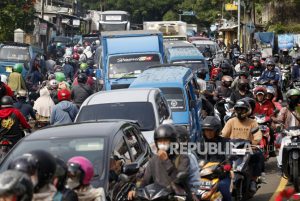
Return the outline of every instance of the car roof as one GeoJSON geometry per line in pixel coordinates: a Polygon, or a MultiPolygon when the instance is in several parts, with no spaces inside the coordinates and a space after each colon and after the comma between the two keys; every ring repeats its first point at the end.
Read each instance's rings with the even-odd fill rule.
{"type": "Polygon", "coordinates": [[[201,45],[199,44],[205,44],[212,45],[216,44],[216,42],[209,40],[194,40],[196,41],[192,41],[192,43],[197,45],[197,44],[201,45]]]}
{"type": "Polygon", "coordinates": [[[169,55],[171,61],[182,60],[187,59],[196,60],[200,59],[204,60],[205,59],[201,52],[194,46],[190,46],[192,47],[180,47],[172,48],[168,49],[169,55]]]}
{"type": "Polygon", "coordinates": [[[107,103],[134,102],[149,102],[149,100],[151,92],[159,91],[160,90],[155,88],[151,88],[145,89],[140,88],[138,89],[123,89],[107,91],[99,92],[89,97],[87,101],[85,101],[83,105],[88,105],[103,104],[107,103]]]}
{"type": "Polygon", "coordinates": [[[24,140],[42,140],[52,138],[63,138],[82,137],[86,136],[93,137],[101,137],[114,136],[122,126],[125,123],[131,121],[122,120],[124,121],[116,120],[105,120],[101,121],[84,123],[80,123],[64,125],[48,127],[40,130],[38,130],[28,136],[26,136],[24,140]]]}
{"type": "Polygon", "coordinates": [[[101,32],[101,36],[104,37],[102,36],[116,37],[123,36],[127,36],[144,35],[162,35],[162,33],[158,31],[146,30],[132,30],[128,31],[111,31],[101,32]]]}
{"type": "Polygon", "coordinates": [[[164,45],[166,49],[180,47],[194,47],[194,45],[186,41],[166,41],[165,40],[164,45]]]}
{"type": "Polygon", "coordinates": [[[185,85],[190,76],[193,76],[192,72],[190,69],[183,66],[170,64],[168,65],[161,66],[155,67],[150,67],[150,68],[146,70],[136,78],[130,86],[131,87],[138,87],[142,86],[146,87],[147,85],[150,86],[156,87],[160,86],[163,87],[163,85],[162,84],[176,87],[185,85]]]}

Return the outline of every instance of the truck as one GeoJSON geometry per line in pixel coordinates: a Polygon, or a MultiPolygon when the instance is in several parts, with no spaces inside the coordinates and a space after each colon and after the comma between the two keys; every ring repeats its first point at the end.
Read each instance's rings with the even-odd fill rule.
{"type": "Polygon", "coordinates": [[[163,37],[162,33],[157,31],[149,31],[137,30],[135,31],[124,31],[102,32],[101,35],[102,52],[99,64],[99,68],[96,73],[97,77],[102,86],[102,90],[110,90],[115,89],[128,88],[132,81],[142,73],[148,66],[162,64],[164,56],[163,37]]]}
{"type": "Polygon", "coordinates": [[[182,40],[186,41],[187,39],[187,23],[180,21],[153,21],[149,22],[144,22],[143,25],[143,29],[146,30],[153,30],[162,32],[165,41],[175,41],[182,40]]]}
{"type": "Polygon", "coordinates": [[[128,12],[124,11],[106,11],[102,12],[99,12],[100,19],[99,22],[99,31],[121,31],[130,30],[130,23],[129,18],[130,16],[128,12]]]}

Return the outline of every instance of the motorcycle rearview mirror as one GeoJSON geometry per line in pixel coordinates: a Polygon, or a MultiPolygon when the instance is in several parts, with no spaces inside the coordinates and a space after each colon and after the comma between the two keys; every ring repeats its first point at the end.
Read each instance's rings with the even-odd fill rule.
{"type": "Polygon", "coordinates": [[[120,181],[121,181],[125,183],[129,182],[129,177],[125,174],[120,174],[119,177],[120,181]]]}
{"type": "Polygon", "coordinates": [[[256,128],[252,128],[250,131],[250,132],[252,135],[258,132],[259,131],[259,127],[254,127],[256,128]]]}
{"type": "Polygon", "coordinates": [[[129,163],[131,164],[126,164],[123,166],[123,170],[122,172],[127,175],[131,175],[136,173],[138,172],[140,167],[139,163],[129,163]]]}

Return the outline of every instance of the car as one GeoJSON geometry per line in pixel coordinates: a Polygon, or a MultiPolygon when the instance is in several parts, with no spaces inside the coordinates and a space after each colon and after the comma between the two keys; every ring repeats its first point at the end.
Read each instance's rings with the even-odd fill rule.
{"type": "Polygon", "coordinates": [[[199,50],[201,52],[204,54],[205,48],[208,46],[210,50],[210,52],[214,58],[216,58],[223,59],[224,55],[223,57],[223,51],[222,51],[217,43],[211,40],[196,40],[192,41],[192,45],[193,43],[199,50]]]}
{"type": "Polygon", "coordinates": [[[155,150],[154,135],[154,131],[157,127],[165,122],[170,122],[171,118],[171,111],[165,98],[160,90],[156,88],[142,89],[122,89],[110,91],[99,92],[94,94],[88,98],[86,100],[82,105],[76,118],[75,121],[76,122],[96,121],[106,119],[127,119],[134,120],[138,122],[141,130],[145,138],[151,146],[153,150],[155,150]]]}
{"type": "Polygon", "coordinates": [[[148,161],[148,157],[152,157],[152,153],[148,144],[142,135],[136,123],[131,121],[123,120],[107,120],[103,121],[56,126],[45,128],[37,131],[25,137],[19,141],[0,163],[0,172],[4,172],[11,161],[25,153],[35,150],[40,149],[47,151],[54,155],[59,157],[65,161],[75,156],[83,156],[89,159],[94,166],[94,170],[95,174],[91,184],[95,187],[103,187],[107,196],[108,200],[124,200],[119,197],[127,186],[132,185],[136,178],[135,174],[137,173],[139,168],[145,166],[148,161]],[[118,180],[111,181],[110,178],[111,163],[115,161],[121,161],[123,164],[121,173],[130,176],[130,182],[116,179],[118,180]]]}
{"type": "Polygon", "coordinates": [[[192,71],[182,65],[170,64],[161,65],[155,66],[150,67],[146,70],[137,78],[132,83],[129,88],[159,88],[163,93],[171,109],[172,113],[172,119],[174,124],[180,125],[185,127],[189,131],[190,135],[190,140],[195,142],[201,139],[201,111],[202,103],[200,97],[200,89],[197,83],[196,78],[192,71]]]}

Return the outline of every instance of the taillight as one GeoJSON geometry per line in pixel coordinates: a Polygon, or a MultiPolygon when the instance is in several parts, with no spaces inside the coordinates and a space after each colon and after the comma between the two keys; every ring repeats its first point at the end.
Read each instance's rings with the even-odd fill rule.
{"type": "Polygon", "coordinates": [[[4,140],[0,142],[1,145],[11,145],[12,143],[11,142],[7,140],[4,140]]]}

